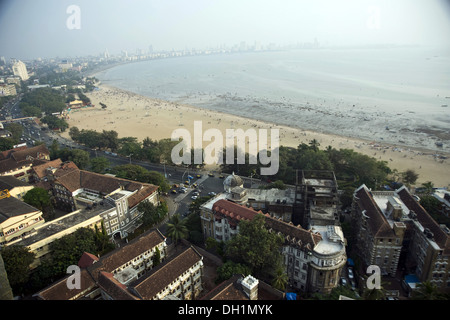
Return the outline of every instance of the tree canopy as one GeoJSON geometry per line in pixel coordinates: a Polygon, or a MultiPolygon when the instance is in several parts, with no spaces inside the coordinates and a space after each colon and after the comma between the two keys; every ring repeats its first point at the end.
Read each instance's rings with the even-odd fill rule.
{"type": "Polygon", "coordinates": [[[252,274],[258,277],[267,278],[272,278],[276,271],[276,269],[282,264],[281,247],[284,241],[283,238],[275,233],[271,233],[265,226],[265,217],[259,213],[251,221],[245,220],[239,222],[239,233],[226,243],[225,257],[236,263],[240,263],[245,265],[250,268],[252,274]]]}

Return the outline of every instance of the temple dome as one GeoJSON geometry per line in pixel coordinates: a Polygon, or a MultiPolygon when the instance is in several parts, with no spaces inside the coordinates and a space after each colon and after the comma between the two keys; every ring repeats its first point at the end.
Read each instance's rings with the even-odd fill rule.
{"type": "Polygon", "coordinates": [[[227,192],[231,192],[231,188],[232,189],[235,187],[243,187],[243,182],[242,178],[234,174],[234,172],[226,178],[223,183],[224,185],[224,190],[227,192]]]}

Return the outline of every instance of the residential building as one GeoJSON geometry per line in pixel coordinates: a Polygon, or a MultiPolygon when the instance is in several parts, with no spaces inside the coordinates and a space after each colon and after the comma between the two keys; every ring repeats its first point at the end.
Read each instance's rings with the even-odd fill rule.
{"type": "Polygon", "coordinates": [[[0,84],[0,96],[12,96],[17,95],[17,93],[16,86],[13,84],[0,84]]]}
{"type": "Polygon", "coordinates": [[[315,170],[307,171],[303,170],[299,171],[297,169],[296,176],[296,194],[292,217],[293,224],[300,224],[308,229],[313,225],[332,225],[339,224],[339,215],[338,211],[339,205],[338,185],[333,171],[323,171],[315,170]]]}
{"type": "Polygon", "coordinates": [[[103,208],[104,207],[93,210],[77,210],[50,221],[41,224],[34,228],[31,233],[25,234],[6,244],[7,245],[20,245],[28,248],[30,252],[35,253],[35,259],[30,266],[31,270],[40,265],[45,259],[51,258],[51,244],[56,240],[66,235],[74,233],[77,229],[85,227],[94,229],[96,225],[101,231],[102,218],[101,214],[102,214],[115,210],[111,207],[103,208]]]}
{"type": "Polygon", "coordinates": [[[4,176],[9,175],[13,176],[23,181],[28,182],[32,167],[32,166],[42,164],[50,160],[50,153],[45,145],[39,145],[31,148],[25,147],[20,147],[13,149],[0,152],[0,176],[4,176]]]}
{"type": "Polygon", "coordinates": [[[433,195],[436,199],[440,201],[441,205],[440,213],[448,217],[450,216],[450,191],[446,190],[438,189],[434,191],[433,195]]]}
{"type": "MultiPolygon", "coordinates": [[[[271,231],[282,235],[285,240],[282,251],[290,285],[295,288],[303,291],[328,293],[338,285],[338,281],[346,261],[345,240],[341,228],[333,225],[327,226],[315,226],[310,230],[304,229],[300,226],[295,226],[290,222],[288,223],[265,214],[267,228],[271,231]]],[[[204,207],[201,213],[201,218],[208,226],[212,223],[213,227],[205,230],[212,231],[212,237],[218,241],[227,241],[239,233],[239,222],[243,220],[251,220],[258,214],[262,213],[225,199],[221,199],[214,202],[211,211],[204,207]]]]}
{"type": "Polygon", "coordinates": [[[427,212],[405,187],[396,191],[399,197],[404,204],[411,220],[408,224],[413,232],[413,235],[408,248],[407,263],[408,268],[414,273],[421,282],[429,281],[434,284],[441,290],[450,293],[450,229],[444,225],[439,225],[427,212]]]}
{"type": "Polygon", "coordinates": [[[194,247],[185,242],[175,246],[168,246],[165,238],[158,229],[148,231],[139,237],[131,241],[122,247],[100,257],[85,252],[77,264],[81,268],[79,289],[71,289],[67,287],[68,276],[33,295],[38,299],[50,300],[102,299],[107,300],[152,300],[193,299],[202,293],[203,258],[194,247]],[[158,251],[160,256],[159,263],[155,265],[155,256],[158,251]]]}
{"type": "Polygon", "coordinates": [[[400,204],[397,199],[389,193],[379,193],[377,197],[364,185],[363,185],[355,191],[352,209],[352,221],[357,231],[357,250],[365,266],[376,265],[380,267],[382,274],[387,275],[395,276],[401,252],[406,229],[406,225],[400,221],[402,213],[400,204]]]}
{"type": "Polygon", "coordinates": [[[233,173],[224,180],[224,193],[219,194],[202,205],[200,214],[203,233],[205,238],[211,237],[219,241],[227,241],[239,233],[239,221],[244,220],[252,220],[256,214],[264,214],[266,218],[266,224],[270,229],[282,235],[286,239],[282,251],[290,285],[300,291],[329,293],[337,285],[346,261],[345,239],[338,221],[338,204],[337,183],[333,172],[323,171],[297,172],[301,182],[292,189],[289,185],[286,190],[270,189],[271,190],[249,189],[243,188],[242,179],[233,173]],[[295,224],[294,220],[303,221],[307,225],[308,229],[302,227],[299,223],[295,224]]]}
{"type": "Polygon", "coordinates": [[[383,274],[394,276],[400,267],[404,270],[403,275],[409,279],[413,278],[420,282],[429,281],[437,285],[440,290],[450,291],[449,267],[450,245],[450,230],[444,225],[437,224],[420,204],[404,186],[394,191],[372,191],[363,185],[355,191],[352,207],[352,222],[356,230],[356,235],[358,239],[357,251],[365,266],[378,265],[383,274]]]}
{"type": "Polygon", "coordinates": [[[32,233],[41,225],[45,222],[41,211],[6,193],[0,197],[0,247],[8,245],[14,241],[32,233]]]}
{"type": "Polygon", "coordinates": [[[236,274],[229,279],[224,281],[201,298],[201,300],[282,300],[286,297],[284,293],[257,279],[251,275],[244,276],[240,274],[236,274]]]}
{"type": "Polygon", "coordinates": [[[15,62],[12,67],[14,75],[20,77],[22,81],[25,81],[29,79],[29,77],[26,66],[22,61],[19,60],[15,62]]]}
{"type": "Polygon", "coordinates": [[[114,235],[123,238],[137,227],[142,214],[137,208],[139,203],[143,201],[149,201],[156,206],[159,205],[159,199],[158,186],[119,178],[112,176],[95,173],[79,169],[68,164],[56,170],[47,170],[47,178],[50,182],[57,203],[73,210],[85,209],[90,210],[96,207],[103,207],[110,206],[115,208],[115,210],[109,210],[102,214],[103,219],[108,235],[114,235]]]}
{"type": "Polygon", "coordinates": [[[22,200],[23,196],[29,191],[34,188],[34,186],[28,183],[18,179],[12,176],[0,176],[0,190],[8,190],[8,192],[11,196],[16,198],[20,200],[22,200]]]}

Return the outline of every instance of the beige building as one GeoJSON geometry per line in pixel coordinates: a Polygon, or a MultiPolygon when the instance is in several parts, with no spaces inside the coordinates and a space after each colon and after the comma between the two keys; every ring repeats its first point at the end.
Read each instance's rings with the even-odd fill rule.
{"type": "Polygon", "coordinates": [[[18,179],[12,176],[0,176],[0,190],[8,190],[10,196],[14,197],[20,200],[22,199],[25,194],[29,191],[34,188],[34,186],[28,183],[18,179]]]}
{"type": "MultiPolygon", "coordinates": [[[[138,227],[142,214],[138,209],[138,204],[143,201],[149,201],[155,205],[159,204],[158,186],[127,180],[81,170],[69,162],[61,163],[58,168],[52,167],[47,167],[46,183],[49,189],[53,191],[57,202],[67,203],[76,210],[57,219],[48,222],[35,229],[33,233],[16,241],[16,243],[28,247],[30,251],[36,254],[32,267],[38,266],[42,260],[51,256],[50,245],[55,240],[72,233],[77,229],[83,227],[95,228],[96,225],[100,231],[102,223],[104,224],[107,234],[112,237],[124,238],[138,227]]],[[[38,185],[42,184],[41,180],[38,185]]]]}
{"type": "Polygon", "coordinates": [[[16,86],[13,84],[0,84],[0,96],[12,96],[17,95],[17,93],[16,86]]]}
{"type": "Polygon", "coordinates": [[[20,147],[13,149],[1,152],[0,155],[0,176],[13,176],[23,181],[29,182],[30,174],[34,165],[42,164],[50,160],[50,153],[45,145],[39,145],[34,147],[29,148],[25,147],[20,147]]]}
{"type": "Polygon", "coordinates": [[[195,248],[184,242],[176,246],[168,246],[165,238],[158,229],[147,232],[118,249],[100,258],[86,252],[77,264],[81,268],[80,277],[80,287],[73,289],[68,288],[67,283],[69,276],[57,282],[35,294],[38,299],[49,300],[101,299],[106,300],[191,300],[199,296],[203,289],[202,283],[203,269],[203,258],[195,248]],[[160,256],[160,263],[155,266],[155,256],[158,251],[160,256]]]}
{"type": "Polygon", "coordinates": [[[0,247],[8,245],[12,243],[16,240],[33,233],[35,230],[45,222],[42,216],[42,212],[35,208],[14,197],[8,195],[0,199],[0,247]]]}
{"type": "Polygon", "coordinates": [[[22,81],[25,81],[29,79],[29,77],[26,66],[22,61],[19,60],[15,62],[12,67],[14,75],[20,77],[22,81]]]}
{"type": "MultiPolygon", "coordinates": [[[[315,226],[310,231],[299,226],[295,226],[290,222],[286,222],[281,219],[273,218],[269,214],[265,214],[267,226],[271,232],[275,232],[283,236],[285,240],[282,250],[284,262],[290,285],[295,288],[305,292],[315,292],[328,293],[339,284],[339,279],[346,261],[345,240],[341,228],[333,225],[325,226],[315,226]]],[[[251,208],[238,204],[226,199],[213,198],[202,207],[201,216],[202,228],[208,235],[219,241],[227,241],[239,233],[239,222],[243,220],[251,220],[258,214],[263,214],[251,208]]]]}

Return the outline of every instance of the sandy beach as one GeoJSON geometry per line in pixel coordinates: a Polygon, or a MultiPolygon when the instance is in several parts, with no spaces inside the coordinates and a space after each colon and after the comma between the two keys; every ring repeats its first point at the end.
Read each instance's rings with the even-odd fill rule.
{"type": "MultiPolygon", "coordinates": [[[[118,132],[119,137],[136,136],[140,142],[147,137],[155,140],[170,138],[173,131],[178,128],[185,128],[193,134],[194,121],[202,121],[203,131],[212,128],[219,129],[225,137],[226,129],[241,129],[245,130],[249,128],[262,129],[278,128],[280,135],[280,145],[295,147],[302,143],[307,143],[315,138],[320,144],[320,148],[331,146],[337,149],[346,148],[368,155],[377,159],[387,161],[390,169],[396,169],[400,172],[410,169],[415,170],[419,175],[417,186],[426,181],[432,181],[436,187],[447,187],[450,183],[450,155],[439,151],[439,155],[447,157],[447,160],[436,156],[436,151],[389,144],[335,135],[316,132],[254,120],[250,111],[246,118],[156,99],[138,95],[124,90],[101,84],[98,90],[86,94],[91,100],[94,107],[72,110],[67,120],[70,127],[75,126],[80,129],[105,130],[114,130],[118,132]],[[100,102],[106,105],[106,109],[101,108],[100,102]]],[[[68,138],[67,130],[63,135],[68,138]]],[[[209,143],[204,142],[204,147],[209,143]]]]}

